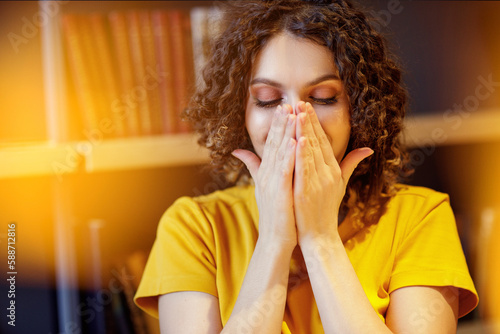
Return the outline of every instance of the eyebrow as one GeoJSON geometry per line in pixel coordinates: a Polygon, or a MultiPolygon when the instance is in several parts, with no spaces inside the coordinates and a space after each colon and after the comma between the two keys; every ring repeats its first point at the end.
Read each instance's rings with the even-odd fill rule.
{"type": "MultiPolygon", "coordinates": [[[[326,74],[311,81],[306,84],[306,86],[313,86],[318,84],[324,81],[331,80],[340,80],[340,79],[337,74],[326,74]]],[[[264,78],[254,78],[250,83],[250,85],[259,84],[264,84],[268,85],[273,86],[280,89],[284,86],[283,85],[273,80],[268,79],[264,78]]]]}

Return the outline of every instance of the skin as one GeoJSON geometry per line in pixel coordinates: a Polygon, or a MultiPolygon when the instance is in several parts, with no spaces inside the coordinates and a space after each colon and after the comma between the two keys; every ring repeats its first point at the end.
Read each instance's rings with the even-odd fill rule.
{"type": "Polygon", "coordinates": [[[246,108],[246,126],[255,150],[261,159],[271,125],[273,114],[277,106],[287,105],[288,114],[292,113],[289,106],[296,106],[294,114],[298,114],[297,104],[301,101],[309,102],[313,105],[320,123],[339,162],[347,147],[350,133],[349,112],[349,102],[341,81],[338,76],[338,72],[328,49],[309,41],[292,37],[288,35],[277,35],[260,53],[256,61],[259,65],[254,68],[249,91],[249,96],[246,108]],[[270,104],[265,107],[258,105],[259,101],[270,104]]]}
{"type": "Polygon", "coordinates": [[[382,322],[370,304],[345,251],[338,229],[338,211],[348,180],[359,162],[374,152],[368,148],[357,149],[344,156],[350,134],[349,117],[349,104],[329,50],[310,41],[285,34],[280,34],[271,39],[262,51],[254,64],[246,113],[246,125],[256,153],[238,149],[233,154],[245,163],[255,182],[257,203],[259,211],[259,237],[234,309],[227,324],[222,328],[217,297],[198,292],[178,292],[161,296],[159,300],[160,324],[163,333],[202,333],[237,332],[240,323],[256,311],[266,314],[265,318],[251,329],[256,333],[280,333],[285,305],[290,261],[294,248],[301,248],[325,333],[422,333],[422,327],[416,326],[414,319],[431,304],[440,304],[442,311],[438,317],[425,317],[425,333],[454,333],[456,329],[458,306],[457,289],[452,287],[432,287],[418,286],[402,288],[391,293],[391,300],[386,316],[386,323],[382,322]],[[272,309],[261,307],[272,304],[272,309]]]}
{"type": "MultiPolygon", "coordinates": [[[[344,195],[347,182],[355,167],[362,159],[373,152],[368,148],[357,150],[349,153],[343,163],[346,173],[342,177],[339,163],[347,148],[350,133],[349,112],[349,102],[330,52],[327,48],[307,40],[296,38],[287,34],[280,34],[272,39],[259,55],[252,77],[246,111],[246,127],[258,156],[246,151],[238,150],[233,153],[246,164],[256,183],[256,195],[260,213],[275,223],[275,215],[281,220],[287,220],[284,226],[275,226],[283,235],[293,240],[296,227],[299,235],[295,237],[299,243],[307,235],[322,234],[325,228],[330,228],[338,213],[338,208],[344,195]],[[272,192],[262,189],[261,184],[269,185],[270,180],[276,180],[272,192]],[[274,179],[276,166],[287,177],[274,179]],[[283,206],[276,210],[276,199],[283,206]],[[296,182],[292,184],[290,176],[294,174],[296,182]],[[341,182],[335,182],[334,176],[341,177],[341,182]],[[273,113],[277,126],[273,129],[273,113]],[[322,182],[327,187],[318,187],[322,182]],[[322,197],[325,201],[314,201],[322,197]],[[282,194],[290,194],[289,198],[282,194]],[[270,209],[265,207],[271,203],[270,209]],[[269,149],[265,150],[266,142],[269,149]]],[[[265,224],[274,224],[262,222],[259,227],[265,224]]]]}

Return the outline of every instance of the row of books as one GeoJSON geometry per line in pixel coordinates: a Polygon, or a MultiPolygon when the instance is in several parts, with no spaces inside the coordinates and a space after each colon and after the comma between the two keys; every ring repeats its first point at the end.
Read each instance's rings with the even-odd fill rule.
{"type": "Polygon", "coordinates": [[[193,8],[190,12],[175,9],[165,10],[141,10],[115,11],[108,13],[74,14],[64,14],[61,18],[61,26],[67,67],[69,75],[68,80],[74,101],[70,101],[72,113],[70,117],[76,118],[81,127],[81,132],[101,130],[109,137],[125,137],[180,133],[190,131],[188,124],[180,119],[180,115],[187,105],[191,93],[195,86],[195,72],[199,72],[206,58],[207,46],[214,31],[212,15],[217,12],[212,7],[193,8]]]}
{"type": "Polygon", "coordinates": [[[139,285],[147,260],[147,254],[141,251],[135,251],[126,258],[123,262],[116,266],[111,270],[113,277],[117,279],[119,284],[119,288],[113,296],[114,301],[111,305],[113,315],[112,322],[116,328],[111,332],[142,334],[160,334],[159,321],[146,313],[135,305],[133,299],[139,285]]]}

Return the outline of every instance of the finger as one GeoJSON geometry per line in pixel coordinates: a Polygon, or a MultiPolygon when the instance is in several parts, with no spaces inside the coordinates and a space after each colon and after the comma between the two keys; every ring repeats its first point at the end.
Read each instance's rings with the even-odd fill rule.
{"type": "Polygon", "coordinates": [[[294,110],[296,115],[297,115],[297,127],[296,134],[297,138],[304,137],[307,135],[304,132],[305,129],[299,125],[300,117],[305,117],[303,116],[299,116],[305,112],[301,109],[301,107],[303,104],[303,102],[301,101],[297,103],[294,110]]]}
{"type": "Polygon", "coordinates": [[[296,157],[295,162],[295,176],[294,183],[297,187],[293,190],[301,193],[305,192],[309,185],[310,179],[316,172],[316,171],[309,141],[308,137],[300,137],[297,141],[296,157]]]}
{"type": "Polygon", "coordinates": [[[300,137],[305,137],[309,139],[307,143],[311,150],[313,159],[316,166],[318,168],[325,163],[325,161],[317,138],[311,123],[310,116],[305,110],[305,102],[299,102],[298,108],[300,111],[298,115],[298,133],[300,133],[300,137]]]}
{"type": "Polygon", "coordinates": [[[271,164],[273,164],[278,150],[282,143],[287,121],[286,113],[281,106],[278,106],[274,114],[270,129],[267,136],[266,141],[263,152],[262,160],[266,163],[268,162],[271,164]]]}
{"type": "Polygon", "coordinates": [[[336,159],[333,151],[332,146],[326,135],[325,131],[323,129],[315,111],[311,104],[308,101],[305,105],[306,112],[309,116],[314,132],[319,143],[319,146],[322,152],[324,160],[327,165],[331,166],[338,163],[336,159]]]}
{"type": "Polygon", "coordinates": [[[371,155],[374,151],[367,147],[362,147],[364,148],[359,148],[352,151],[344,158],[340,164],[340,168],[342,173],[342,177],[345,184],[347,184],[352,174],[359,163],[364,159],[371,155]]]}
{"type": "Polygon", "coordinates": [[[254,180],[256,180],[257,173],[259,169],[261,162],[260,158],[254,153],[250,151],[241,149],[237,149],[232,152],[232,155],[239,159],[240,160],[245,164],[251,175],[254,180]]]}
{"type": "Polygon", "coordinates": [[[285,149],[285,153],[282,167],[281,172],[282,176],[281,180],[283,185],[288,185],[291,189],[292,183],[294,172],[295,163],[296,147],[297,142],[294,138],[290,138],[287,142],[285,149]]]}
{"type": "MultiPolygon", "coordinates": [[[[285,133],[280,147],[278,153],[278,158],[276,158],[280,161],[284,160],[287,150],[287,146],[290,142],[290,139],[295,139],[296,127],[295,123],[296,121],[296,115],[289,113],[287,117],[287,123],[285,133]]],[[[289,110],[290,112],[291,110],[291,106],[289,110]]]]}
{"type": "Polygon", "coordinates": [[[288,143],[289,142],[289,138],[294,138],[295,140],[296,132],[296,125],[295,127],[296,116],[293,111],[293,108],[288,104],[286,104],[282,106],[287,116],[287,120],[289,123],[287,123],[287,128],[285,132],[285,135],[284,142],[288,143]],[[293,126],[288,127],[289,125],[293,125],[293,126]],[[291,121],[293,123],[291,124],[290,123],[291,121]]]}

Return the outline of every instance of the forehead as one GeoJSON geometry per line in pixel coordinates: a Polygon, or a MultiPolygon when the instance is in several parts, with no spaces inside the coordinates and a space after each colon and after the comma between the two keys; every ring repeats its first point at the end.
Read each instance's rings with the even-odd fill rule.
{"type": "Polygon", "coordinates": [[[338,74],[331,51],[326,47],[307,39],[293,36],[285,33],[274,36],[271,38],[257,56],[252,69],[252,78],[263,77],[281,82],[286,82],[299,79],[306,81],[328,74],[338,74]]]}

